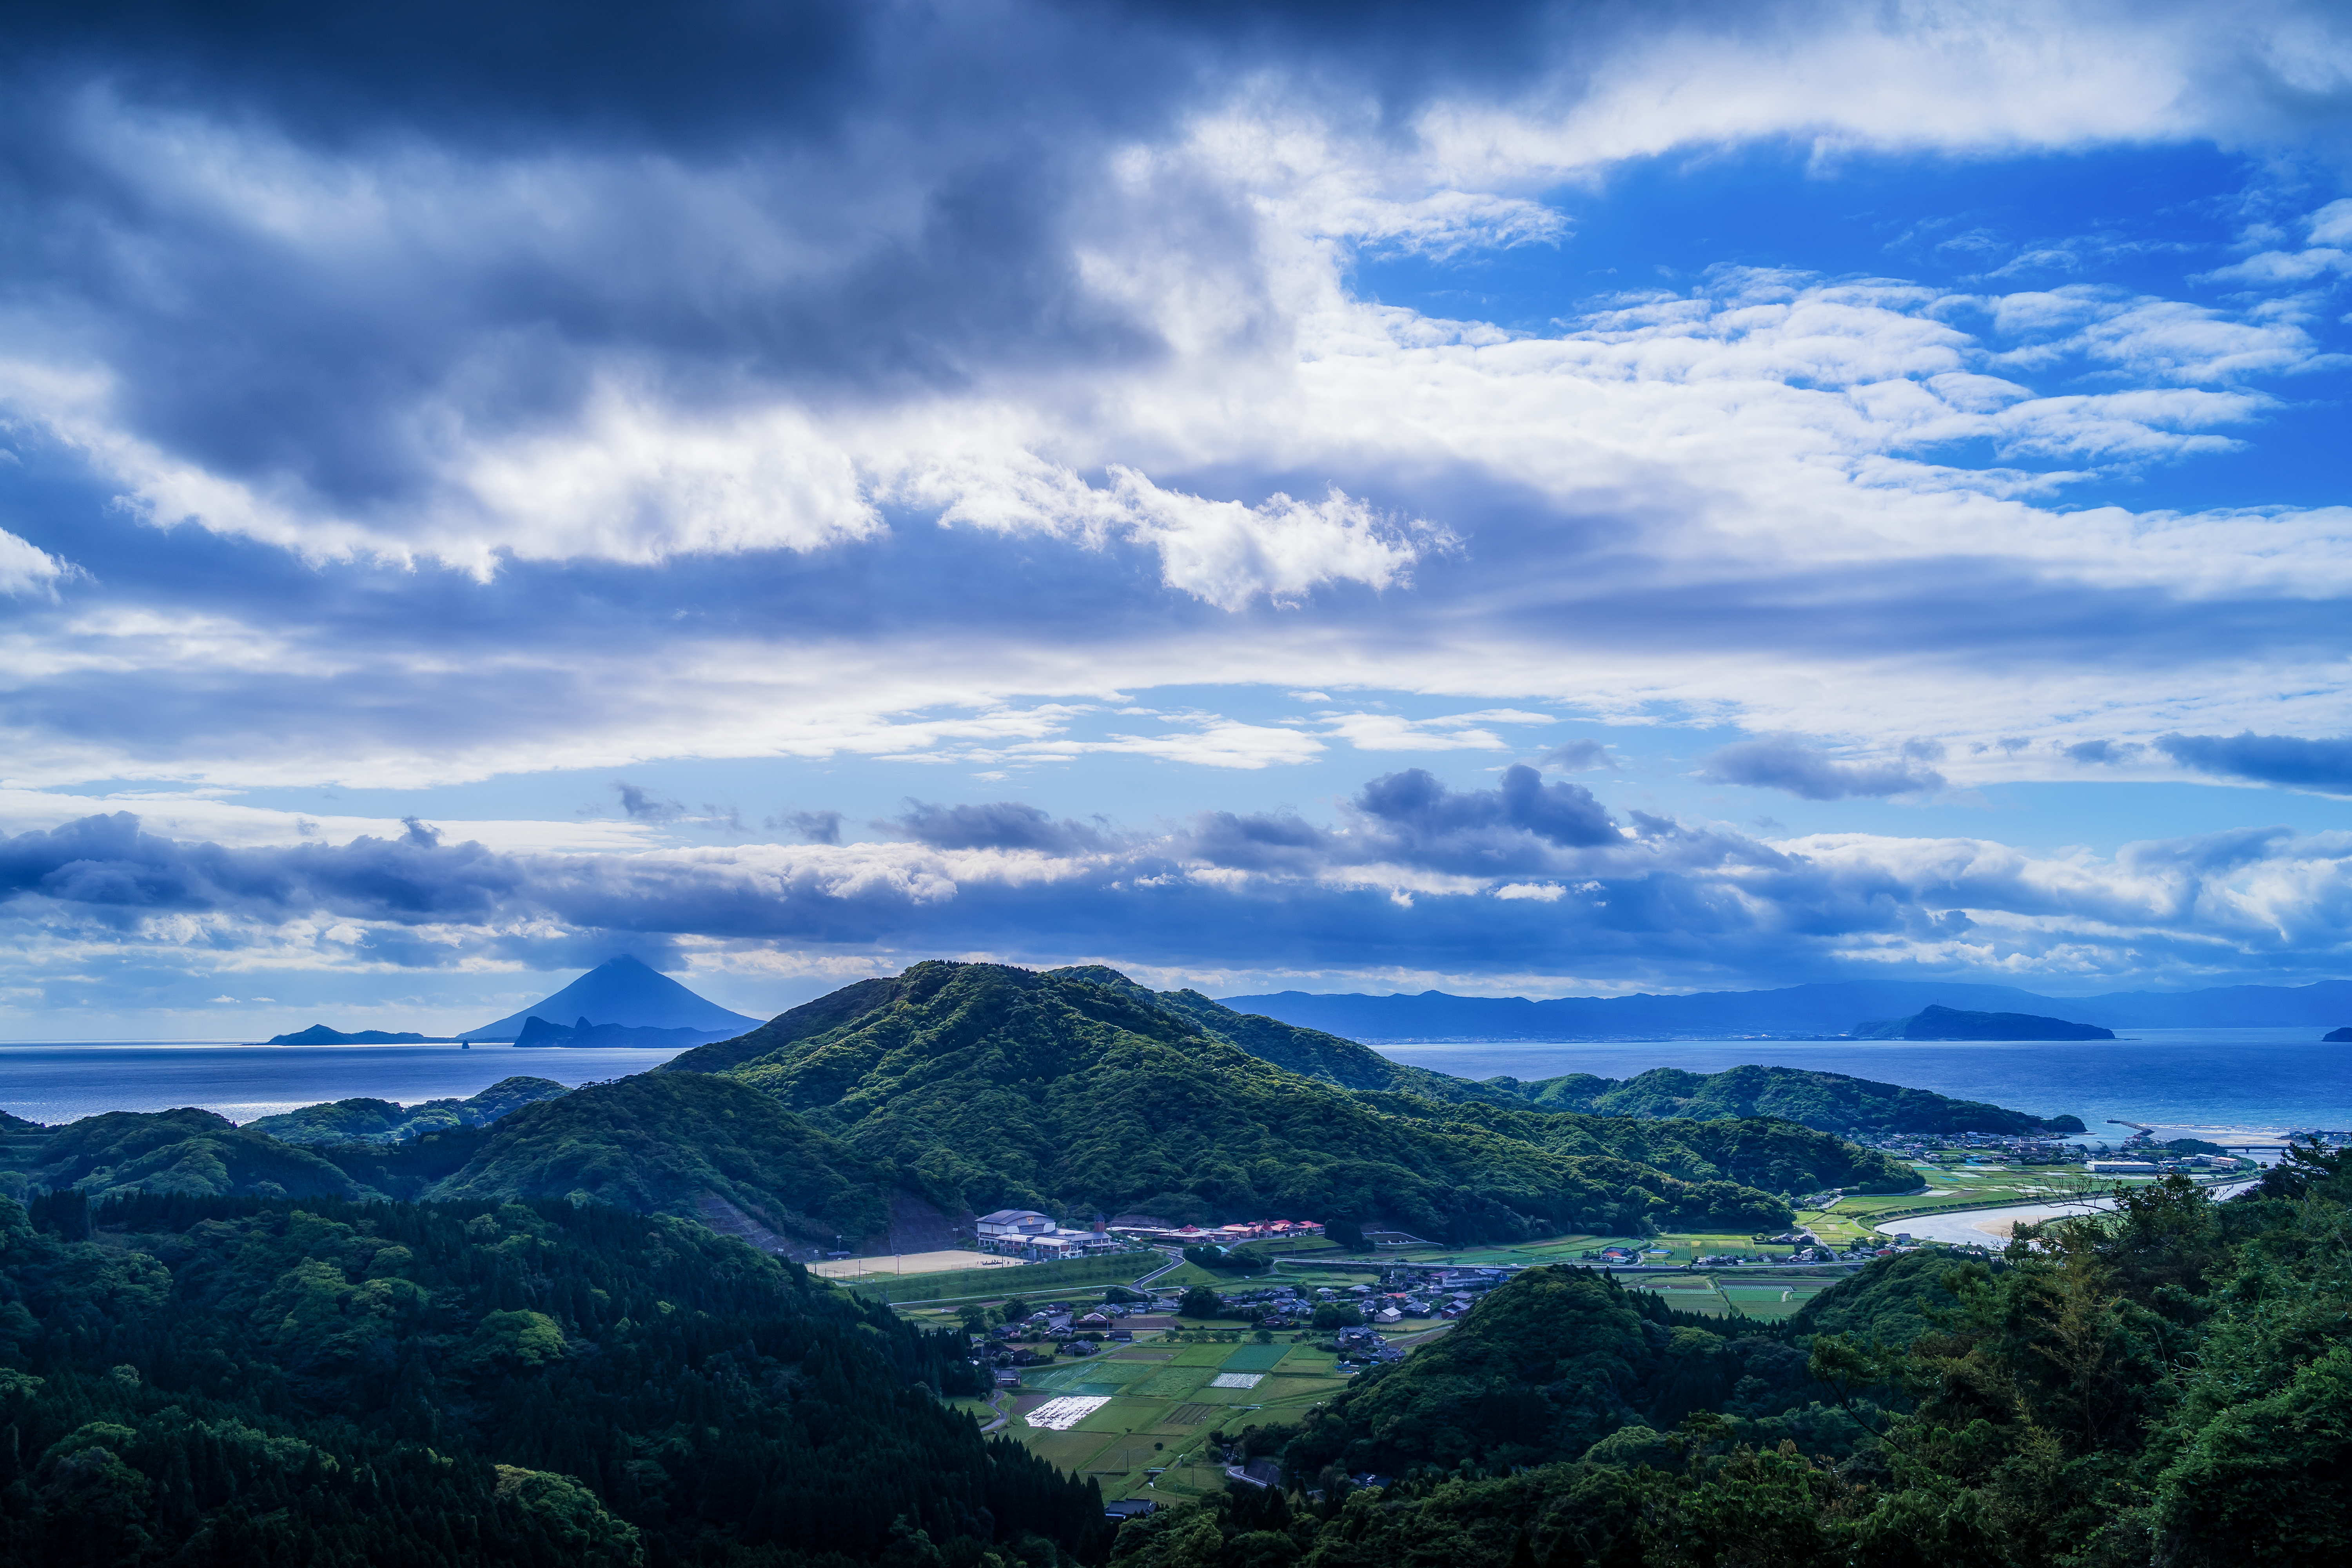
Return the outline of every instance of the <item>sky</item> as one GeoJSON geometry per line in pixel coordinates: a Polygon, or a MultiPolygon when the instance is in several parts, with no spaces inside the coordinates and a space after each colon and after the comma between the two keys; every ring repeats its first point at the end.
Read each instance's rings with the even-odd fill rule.
{"type": "Polygon", "coordinates": [[[625,951],[754,1016],[926,957],[1114,964],[1156,986],[1559,995],[1962,976],[2063,995],[2352,973],[2352,14],[2328,3],[1329,4],[891,3],[298,6],[27,4],[0,51],[0,1039],[242,1038],[308,1024],[440,1029],[478,1025],[625,951]]]}

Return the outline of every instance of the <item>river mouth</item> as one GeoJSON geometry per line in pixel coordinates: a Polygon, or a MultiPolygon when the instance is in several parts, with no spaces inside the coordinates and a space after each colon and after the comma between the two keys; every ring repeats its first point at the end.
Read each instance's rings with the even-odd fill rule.
{"type": "MultiPolygon", "coordinates": [[[[2017,1226],[2109,1210],[2116,1205],[2111,1194],[2081,1198],[1953,1210],[1886,1221],[1873,1227],[1883,1236],[1908,1235],[1916,1241],[1935,1241],[1948,1245],[1998,1247],[2007,1245],[2017,1226]]],[[[2238,1194],[2257,1184],[2252,1180],[2217,1184],[2207,1189],[2216,1202],[2238,1194]]]]}

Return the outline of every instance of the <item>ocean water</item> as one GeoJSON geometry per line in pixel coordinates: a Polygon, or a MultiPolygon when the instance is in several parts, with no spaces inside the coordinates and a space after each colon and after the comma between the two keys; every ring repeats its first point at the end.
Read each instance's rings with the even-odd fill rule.
{"type": "MultiPolygon", "coordinates": [[[[2352,1047],[2318,1043],[2315,1030],[2146,1030],[2115,1042],[1783,1042],[1744,1040],[1580,1043],[1504,1042],[1381,1046],[1391,1058],[1475,1079],[1503,1074],[1528,1080],[1580,1071],[1621,1079],[1660,1066],[1706,1073],[1746,1063],[1816,1068],[1981,1100],[2040,1115],[2077,1114],[2095,1136],[2119,1142],[2130,1130],[2109,1120],[2175,1129],[2277,1132],[2300,1129],[2352,1129],[2352,1047]]],[[[0,1110],[51,1124],[108,1110],[203,1107],[240,1121],[322,1101],[363,1095],[403,1102],[469,1095],[505,1077],[528,1074],[577,1086],[648,1069],[677,1054],[670,1050],[525,1048],[497,1045],[272,1047],[213,1042],[0,1045],[0,1110]]]]}
{"type": "Polygon", "coordinates": [[[2078,1115],[2095,1137],[2120,1142],[2134,1122],[2168,1129],[2266,1132],[2352,1129],[2352,1046],[2322,1044],[2317,1029],[2148,1029],[2110,1042],[1901,1042],[1708,1040],[1625,1042],[1392,1044],[1376,1047],[1391,1059],[1470,1079],[1505,1075],[1529,1080],[1579,1072],[1622,1079],[1662,1066],[1705,1073],[1748,1063],[1825,1070],[1996,1104],[2042,1116],[2078,1115]]]}
{"type": "Polygon", "coordinates": [[[347,1098],[372,1097],[407,1104],[431,1099],[467,1097],[510,1075],[545,1078],[574,1087],[646,1070],[679,1054],[674,1049],[518,1047],[506,1044],[276,1047],[218,1042],[0,1044],[0,1110],[31,1121],[55,1124],[109,1110],[146,1111],[192,1106],[215,1111],[240,1122],[304,1106],[347,1098]]]}

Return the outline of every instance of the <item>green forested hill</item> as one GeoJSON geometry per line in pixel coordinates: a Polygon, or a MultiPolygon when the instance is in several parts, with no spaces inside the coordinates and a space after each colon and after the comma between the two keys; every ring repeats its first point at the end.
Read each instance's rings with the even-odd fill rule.
{"type": "Polygon", "coordinates": [[[729,1079],[691,1074],[643,1074],[577,1090],[515,1111],[473,1146],[463,1164],[422,1188],[422,1196],[439,1201],[556,1197],[591,1201],[640,1212],[694,1215],[703,1194],[717,1195],[788,1237],[833,1244],[836,1236],[857,1241],[885,1228],[893,1178],[756,1089],[729,1079]]]}
{"type": "Polygon", "coordinates": [[[0,1199],[0,1563],[10,1564],[581,1564],[609,1568],[700,1562],[758,1568],[954,1560],[1061,1568],[1072,1552],[1094,1556],[1103,1527],[1095,1489],[1061,1477],[1015,1445],[987,1441],[934,1395],[975,1383],[959,1335],[928,1334],[699,1226],[590,1205],[424,1205],[144,1196],[99,1206],[60,1194],[27,1210],[0,1199]]]}
{"type": "Polygon", "coordinates": [[[405,1106],[378,1099],[354,1098],[257,1119],[244,1124],[247,1130],[267,1134],[286,1142],[312,1143],[400,1140],[458,1127],[486,1125],[527,1104],[560,1097],[572,1091],[565,1085],[542,1078],[520,1076],[505,1078],[472,1097],[433,1100],[405,1106]]]}
{"type": "Polygon", "coordinates": [[[1874,1134],[1895,1131],[1948,1132],[1975,1131],[2014,1135],[2081,1133],[2085,1126],[2073,1115],[2044,1119],[1980,1102],[1954,1100],[1933,1092],[1814,1070],[1748,1065],[1704,1075],[1669,1068],[1655,1068],[1623,1081],[1580,1074],[1524,1083],[1507,1079],[1487,1080],[1489,1087],[1511,1089],[1523,1102],[1548,1109],[1634,1117],[1773,1117],[1796,1121],[1822,1131],[1874,1134]]]}
{"type": "Polygon", "coordinates": [[[80,1120],[17,1145],[29,1168],[21,1173],[27,1190],[80,1188],[94,1194],[150,1190],[207,1194],[251,1193],[275,1196],[363,1196],[365,1188],[345,1171],[312,1152],[236,1125],[217,1114],[193,1108],[159,1112],[110,1112],[80,1120]]]}
{"type": "MultiPolygon", "coordinates": [[[[1880,1157],[1792,1125],[1704,1130],[1693,1123],[1612,1121],[1480,1102],[1445,1103],[1413,1092],[1358,1093],[1267,1062],[1110,971],[1073,970],[1041,974],[999,965],[920,963],[891,982],[865,982],[837,1006],[813,1004],[744,1038],[677,1058],[657,1078],[713,1070],[774,1097],[865,1159],[950,1207],[1051,1206],[1145,1211],[1180,1221],[1264,1215],[1385,1217],[1452,1241],[1703,1218],[1739,1226],[1784,1223],[1784,1189],[1907,1178],[1880,1157]]],[[[1356,1071],[1351,1042],[1307,1041],[1327,1064],[1356,1071]]]]}
{"type": "Polygon", "coordinates": [[[1634,1568],[1785,1564],[1792,1568],[2219,1568],[2332,1566],[2352,1535],[2352,1153],[2303,1149],[2268,1175],[2258,1192],[2220,1205],[2182,1178],[2125,1194],[2118,1213],[2054,1223],[1993,1268],[1917,1255],[1874,1263],[1780,1326],[1677,1319],[1593,1272],[1533,1269],[1485,1298],[1458,1326],[1399,1365],[1368,1373],[1300,1428],[1262,1427],[1242,1436],[1247,1453],[1280,1455],[1295,1485],[1325,1488],[1323,1499],[1236,1496],[1171,1509],[1120,1531],[1113,1568],[1223,1568],[1276,1560],[1313,1568],[1414,1562],[1465,1568],[1601,1563],[1634,1568]],[[1347,1495],[1344,1476],[1371,1468],[1398,1479],[1384,1490],[1347,1495]]]}

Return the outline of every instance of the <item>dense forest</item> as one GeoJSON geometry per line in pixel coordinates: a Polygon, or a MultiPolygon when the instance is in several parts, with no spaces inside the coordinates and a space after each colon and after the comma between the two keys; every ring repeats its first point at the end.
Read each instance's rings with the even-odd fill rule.
{"type": "Polygon", "coordinates": [[[1047,1568],[1099,1556],[1106,1531],[1098,1494],[1003,1440],[988,1440],[936,1396],[978,1387],[961,1333],[923,1332],[751,1248],[686,1222],[586,1205],[416,1205],[147,1195],[106,1200],[60,1191],[25,1205],[0,1199],[0,1562],[29,1564],[715,1564],[757,1568],[882,1561],[899,1568],[1047,1568]]]}
{"type": "Polygon", "coordinates": [[[1675,1222],[1756,1226],[1788,1224],[1790,1194],[1836,1185],[1900,1191],[1916,1176],[1887,1157],[1792,1123],[1760,1120],[1712,1123],[1596,1117],[1538,1110],[1515,1094],[1430,1094],[1428,1079],[1475,1090],[1461,1081],[1395,1068],[1349,1041],[1312,1041],[1315,1077],[1263,1058],[1219,1032],[1272,1021],[1215,1017],[1204,997],[1176,1007],[1104,968],[1034,973],[997,965],[925,963],[889,981],[868,981],[782,1016],[753,1034],[683,1055],[654,1076],[716,1074],[771,1095],[859,1158],[942,1206],[1149,1213],[1178,1223],[1268,1215],[1381,1219],[1446,1242],[1512,1238],[1582,1228],[1633,1232],[1675,1222]],[[1351,1052],[1372,1060],[1352,1089],[1330,1080],[1351,1052]]]}
{"type": "Polygon", "coordinates": [[[1369,1373],[1303,1427],[1225,1432],[1238,1455],[1281,1457],[1287,1486],[1170,1509],[1121,1529],[1113,1568],[1363,1568],[1415,1562],[1454,1568],[1727,1568],[1741,1563],[1881,1568],[2292,1568],[2337,1561],[2352,1533],[2352,1154],[2301,1148],[2250,1194],[2220,1205],[2179,1177],[2123,1194],[2118,1213],[2050,1224],[1989,1265],[1916,1254],[1880,1261],[1816,1298],[1787,1325],[1678,1316],[1589,1270],[1534,1269],[1489,1295],[1450,1333],[1396,1366],[1369,1373]],[[1389,1484],[1360,1489],[1348,1479],[1371,1473],[1389,1484]]]}

